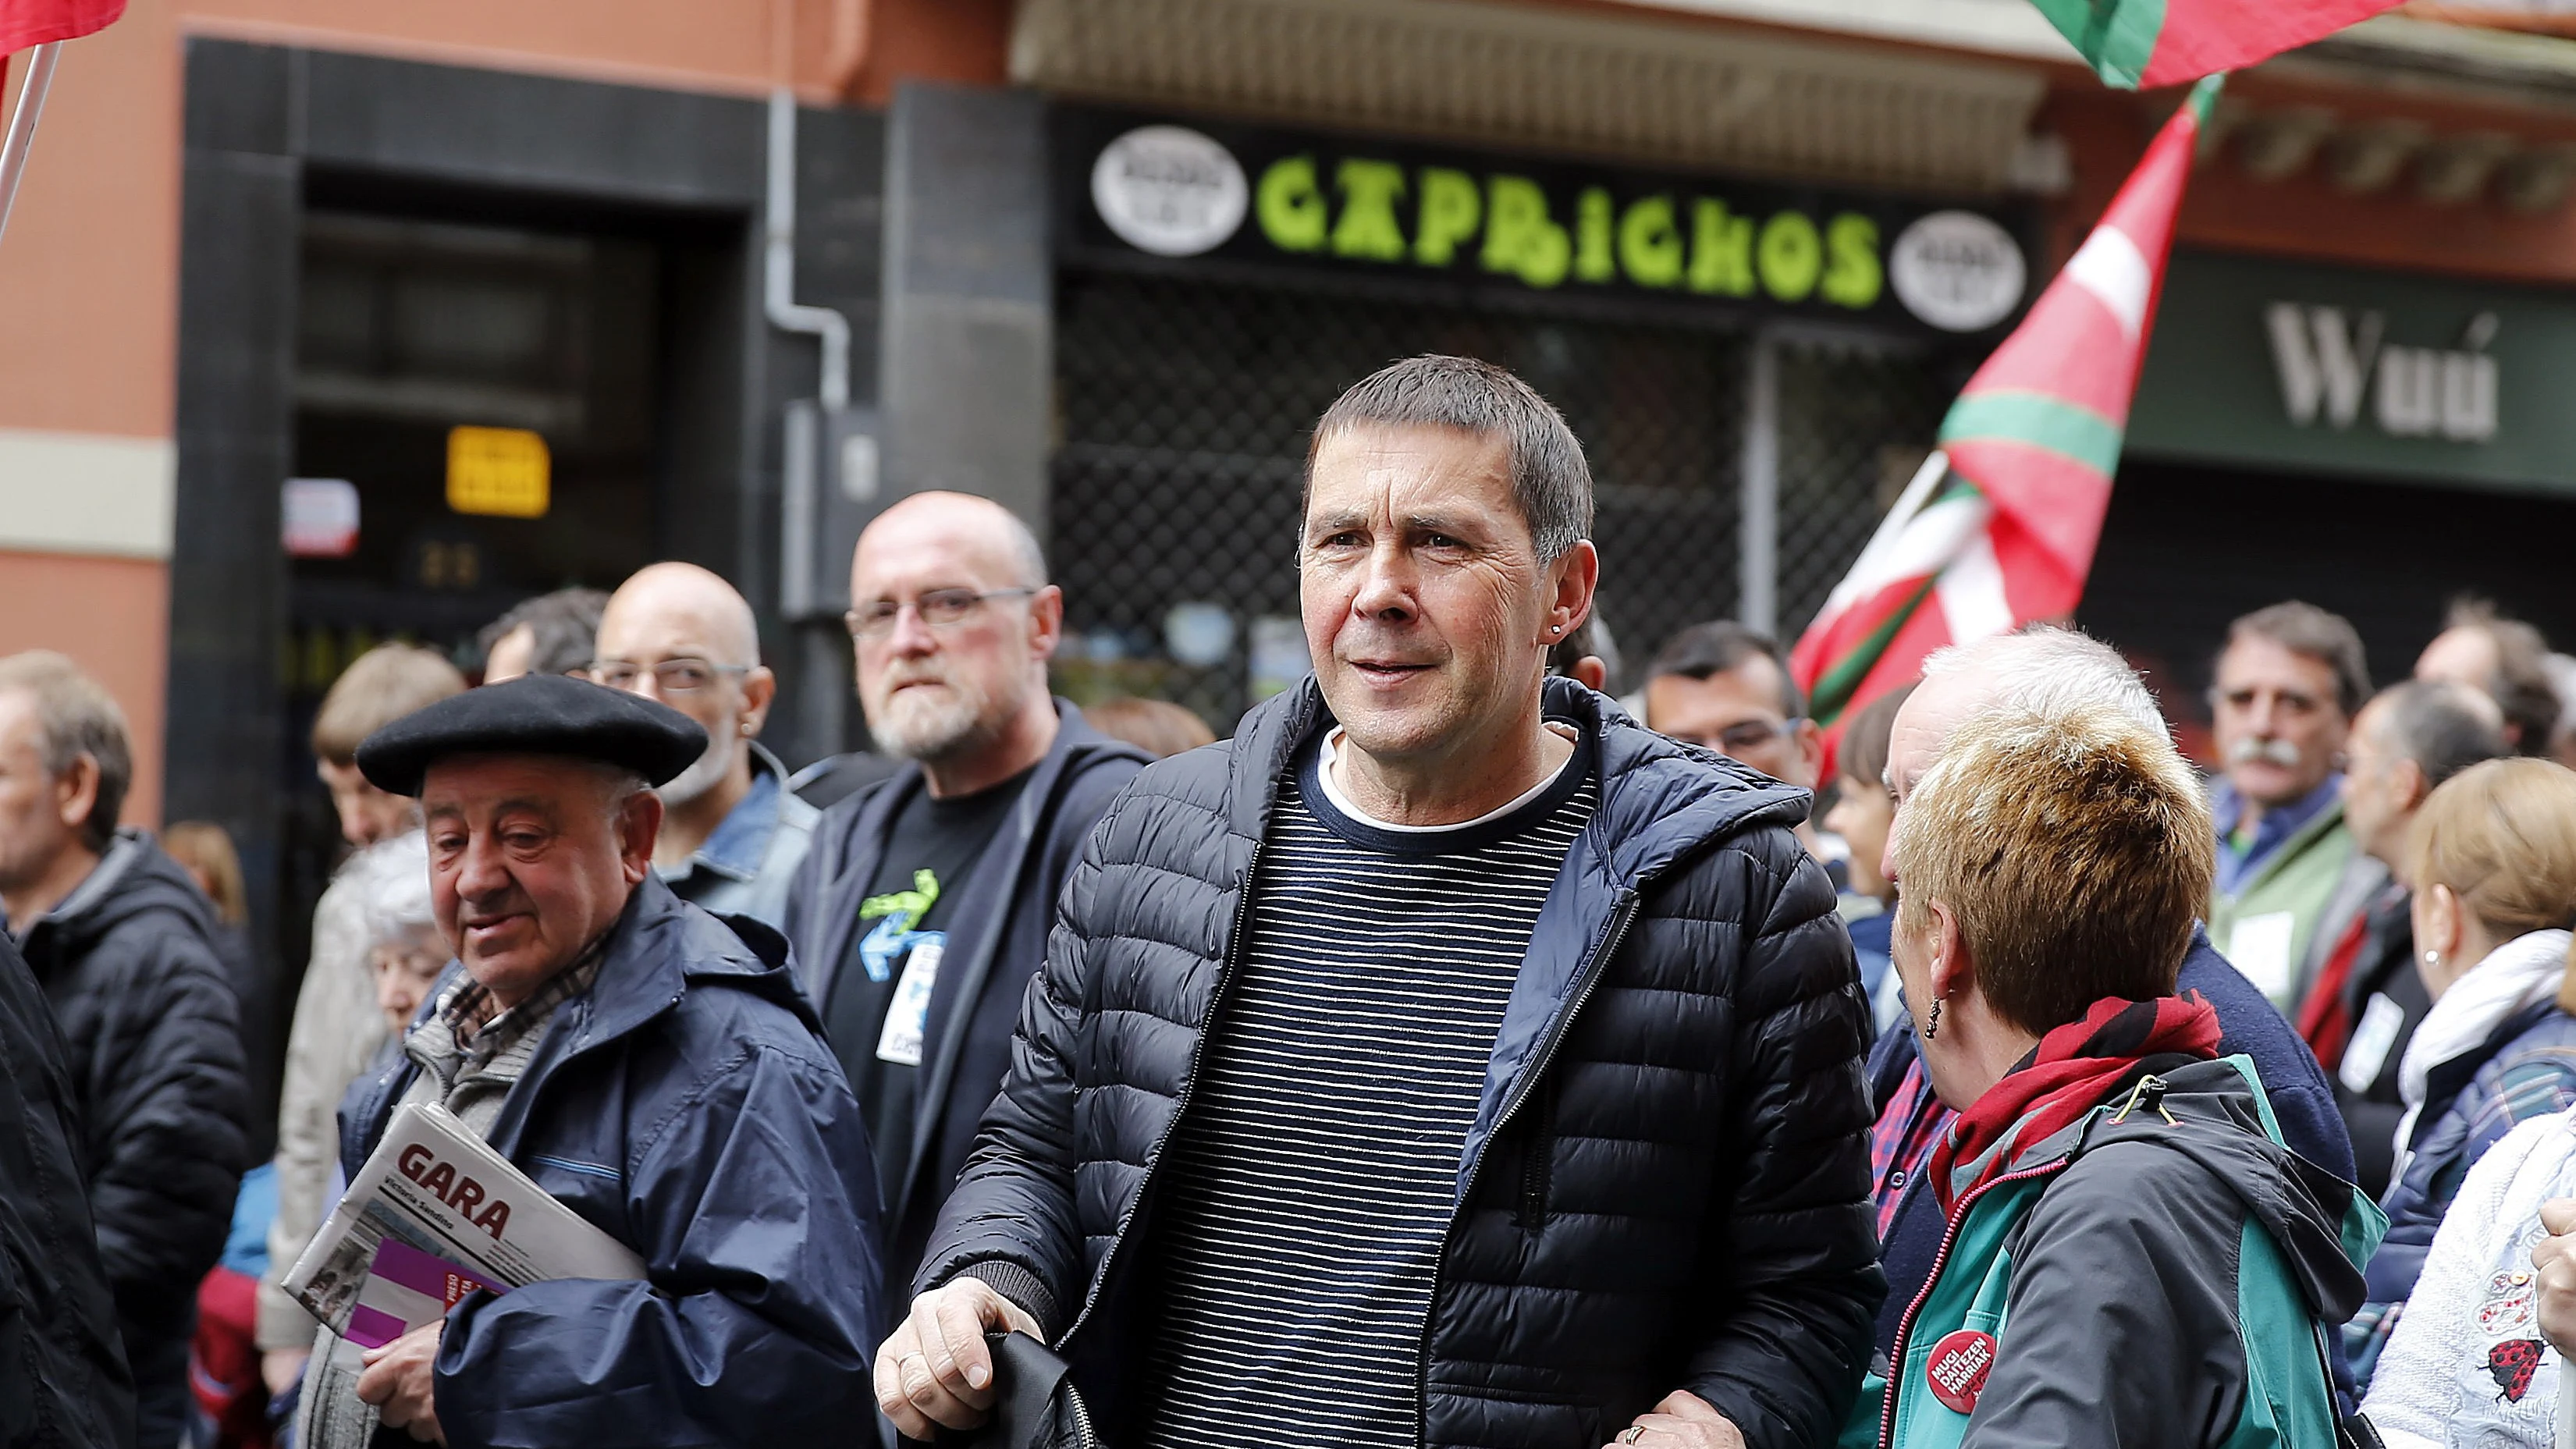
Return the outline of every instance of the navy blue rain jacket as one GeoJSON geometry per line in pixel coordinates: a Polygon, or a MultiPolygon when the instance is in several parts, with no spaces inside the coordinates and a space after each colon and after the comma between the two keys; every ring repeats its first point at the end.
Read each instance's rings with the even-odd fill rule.
{"type": "MultiPolygon", "coordinates": [[[[649,1281],[556,1280],[468,1298],[451,1311],[434,1372],[436,1410],[450,1446],[874,1444],[871,1359],[881,1297],[876,1194],[863,1117],[792,973],[784,937],[744,917],[719,918],[678,900],[657,878],[645,879],[615,926],[595,986],[559,1009],[488,1139],[542,1187],[645,1259],[649,1281]]],[[[343,1161],[354,1176],[419,1070],[406,1058],[354,1091],[342,1111],[343,1161]]],[[[463,970],[453,964],[433,1001],[463,970]]]]}
{"type": "Polygon", "coordinates": [[[2539,1002],[2499,1024],[2480,1046],[2431,1068],[2426,1095],[2409,1142],[2407,1168],[2382,1199],[2391,1227],[2367,1268],[2371,1303],[2398,1302],[2410,1297],[2432,1242],[2469,1169],[2519,1122],[2562,1109],[2576,1093],[2576,1021],[2553,998],[2539,1002]]]}

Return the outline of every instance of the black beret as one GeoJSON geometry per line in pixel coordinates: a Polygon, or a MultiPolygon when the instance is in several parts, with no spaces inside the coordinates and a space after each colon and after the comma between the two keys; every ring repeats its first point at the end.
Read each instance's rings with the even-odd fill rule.
{"type": "Polygon", "coordinates": [[[356,762],[367,779],[382,790],[405,796],[418,796],[427,770],[437,759],[460,754],[545,754],[590,760],[630,769],[656,787],[677,776],[703,755],[709,740],[702,726],[679,712],[647,698],[565,675],[531,674],[451,696],[395,720],[370,734],[357,747],[356,762]]]}

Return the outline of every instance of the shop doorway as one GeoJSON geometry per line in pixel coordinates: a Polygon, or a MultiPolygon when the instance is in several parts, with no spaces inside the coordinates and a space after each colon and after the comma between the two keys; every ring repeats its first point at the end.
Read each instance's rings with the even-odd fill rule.
{"type": "Polygon", "coordinates": [[[322,185],[301,216],[291,462],[284,521],[285,627],[279,659],[279,933],[286,963],[305,959],[312,908],[346,847],[307,748],[322,696],[352,659],[383,641],[413,642],[444,653],[473,681],[482,667],[477,632],[520,600],[561,587],[609,588],[671,549],[687,510],[672,507],[711,402],[682,384],[709,371],[706,349],[739,341],[694,323],[724,302],[739,273],[714,264],[726,241],[667,219],[566,215],[517,199],[407,194],[386,206],[360,188],[322,185]],[[496,500],[459,487],[450,462],[458,428],[494,433],[542,462],[542,496],[496,500]]]}
{"type": "Polygon", "coordinates": [[[627,239],[317,211],[304,218],[293,467],[324,508],[334,496],[354,501],[357,527],[334,538],[326,529],[297,545],[290,516],[289,693],[304,718],[348,658],[389,637],[428,644],[472,668],[474,631],[521,598],[559,586],[609,586],[653,556],[658,252],[648,243],[627,239]],[[529,510],[459,507],[448,486],[450,435],[459,427],[508,430],[542,445],[546,495],[529,510]]]}

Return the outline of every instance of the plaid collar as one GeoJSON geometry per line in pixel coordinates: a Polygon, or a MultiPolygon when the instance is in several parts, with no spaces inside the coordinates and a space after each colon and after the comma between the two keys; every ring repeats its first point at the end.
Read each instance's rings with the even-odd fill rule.
{"type": "Polygon", "coordinates": [[[545,1020],[563,1003],[587,991],[596,980],[604,960],[607,937],[605,933],[568,967],[563,968],[514,1006],[505,1009],[482,983],[468,976],[441,1002],[437,1013],[457,1047],[469,1056],[488,1056],[490,1051],[476,1051],[478,1044],[494,1050],[514,1038],[526,1023],[545,1020]]]}

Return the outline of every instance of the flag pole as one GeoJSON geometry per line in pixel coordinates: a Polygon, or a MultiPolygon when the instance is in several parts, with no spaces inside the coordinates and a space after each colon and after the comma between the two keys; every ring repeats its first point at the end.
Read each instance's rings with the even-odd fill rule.
{"type": "Polygon", "coordinates": [[[1848,601],[1841,596],[1860,593],[1865,585],[1876,583],[1876,567],[1883,557],[1893,551],[1912,519],[1927,504],[1935,487],[1948,472],[1946,455],[1937,449],[1924,460],[1877,529],[1827,603],[1825,612],[1830,613],[1838,604],[1848,601]]]}
{"type": "Polygon", "coordinates": [[[0,235],[4,235],[30,152],[32,140],[54,73],[61,42],[51,42],[34,46],[25,53],[28,64],[26,77],[4,138],[0,138],[0,235]]]}

